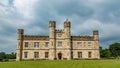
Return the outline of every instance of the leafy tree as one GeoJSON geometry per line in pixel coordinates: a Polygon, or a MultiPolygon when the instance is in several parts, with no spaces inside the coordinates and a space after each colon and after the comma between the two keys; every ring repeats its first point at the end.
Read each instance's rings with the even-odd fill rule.
{"type": "Polygon", "coordinates": [[[120,56],[120,43],[115,43],[111,44],[109,48],[111,53],[113,57],[117,57],[120,56]]]}
{"type": "Polygon", "coordinates": [[[111,54],[109,49],[102,49],[102,47],[100,47],[100,57],[103,58],[110,58],[111,56],[111,54]]]}
{"type": "Polygon", "coordinates": [[[5,52],[0,52],[0,61],[1,61],[6,58],[6,56],[5,52]]]}
{"type": "Polygon", "coordinates": [[[16,53],[12,52],[11,54],[6,54],[6,59],[15,59],[16,57],[16,53]]]}

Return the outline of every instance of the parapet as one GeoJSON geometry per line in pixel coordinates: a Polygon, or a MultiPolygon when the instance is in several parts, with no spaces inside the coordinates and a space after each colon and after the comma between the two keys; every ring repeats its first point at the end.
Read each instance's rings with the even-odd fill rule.
{"type": "Polygon", "coordinates": [[[56,29],[56,33],[63,33],[65,31],[61,29],[56,29]]]}
{"type": "Polygon", "coordinates": [[[49,27],[56,27],[56,21],[49,21],[49,27]]]}
{"type": "Polygon", "coordinates": [[[74,41],[90,41],[94,40],[94,37],[92,36],[71,36],[71,39],[74,41]]]}
{"type": "Polygon", "coordinates": [[[71,27],[71,23],[72,22],[68,21],[68,18],[64,23],[64,28],[67,27],[71,27]]]}
{"type": "Polygon", "coordinates": [[[93,33],[93,35],[98,35],[99,34],[98,30],[94,30],[93,33]]]}
{"type": "Polygon", "coordinates": [[[44,40],[48,41],[49,40],[49,36],[43,36],[31,35],[24,35],[24,40],[44,40]]]}
{"type": "Polygon", "coordinates": [[[24,34],[24,30],[22,29],[18,29],[18,34],[24,34]]]}

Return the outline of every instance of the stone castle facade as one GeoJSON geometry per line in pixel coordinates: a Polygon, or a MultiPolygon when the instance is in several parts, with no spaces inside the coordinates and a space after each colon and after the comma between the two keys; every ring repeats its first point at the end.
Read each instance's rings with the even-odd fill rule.
{"type": "Polygon", "coordinates": [[[18,29],[18,37],[17,42],[18,40],[17,49],[16,60],[18,61],[22,60],[35,59],[41,59],[58,60],[62,60],[79,59],[98,59],[100,58],[99,49],[99,35],[97,30],[94,30],[93,32],[93,36],[71,36],[71,25],[70,21],[66,20],[64,23],[64,29],[62,30],[57,30],[56,27],[56,22],[54,21],[50,21],[49,24],[49,36],[40,36],[28,35],[24,35],[24,30],[22,29],[18,29]]]}

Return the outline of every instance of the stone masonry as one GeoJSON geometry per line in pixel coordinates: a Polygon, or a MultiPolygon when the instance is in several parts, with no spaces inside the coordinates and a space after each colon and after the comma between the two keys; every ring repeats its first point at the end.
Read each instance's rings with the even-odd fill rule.
{"type": "Polygon", "coordinates": [[[99,37],[98,30],[94,30],[93,32],[93,36],[71,36],[71,25],[70,21],[66,20],[64,23],[64,27],[63,31],[62,29],[56,29],[56,22],[54,21],[50,21],[49,24],[49,36],[40,36],[30,35],[26,35],[24,34],[24,30],[22,29],[18,29],[17,49],[16,50],[17,54],[16,55],[16,60],[18,61],[22,60],[37,59],[41,59],[58,60],[63,60],[80,59],[98,59],[100,58],[99,49],[99,37]]]}

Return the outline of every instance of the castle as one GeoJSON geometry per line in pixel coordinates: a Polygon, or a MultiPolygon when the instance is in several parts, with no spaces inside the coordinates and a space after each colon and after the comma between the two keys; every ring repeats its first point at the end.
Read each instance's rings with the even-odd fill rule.
{"type": "Polygon", "coordinates": [[[61,30],[56,29],[56,22],[54,21],[50,21],[49,24],[49,36],[40,36],[28,35],[24,35],[24,30],[22,29],[18,29],[18,36],[17,43],[18,41],[16,52],[17,52],[16,56],[16,60],[18,61],[22,60],[35,59],[41,59],[58,60],[62,60],[79,59],[98,59],[100,58],[99,49],[99,35],[97,30],[94,30],[93,32],[93,36],[71,36],[71,22],[67,20],[64,23],[64,28],[63,30],[59,29],[61,30]]]}

